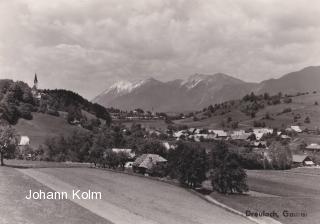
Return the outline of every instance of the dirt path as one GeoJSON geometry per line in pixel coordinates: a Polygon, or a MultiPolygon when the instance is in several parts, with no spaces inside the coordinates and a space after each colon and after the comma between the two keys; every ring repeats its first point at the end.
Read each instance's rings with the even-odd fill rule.
{"type": "Polygon", "coordinates": [[[41,183],[56,191],[71,191],[75,189],[98,191],[102,192],[102,200],[72,200],[77,204],[100,216],[105,218],[116,224],[139,223],[156,223],[177,224],[181,223],[186,224],[206,224],[211,223],[228,224],[232,223],[243,224],[252,222],[244,218],[217,207],[182,189],[165,183],[154,181],[148,179],[100,170],[81,168],[50,168],[48,169],[26,169],[20,171],[35,179],[41,183]]]}

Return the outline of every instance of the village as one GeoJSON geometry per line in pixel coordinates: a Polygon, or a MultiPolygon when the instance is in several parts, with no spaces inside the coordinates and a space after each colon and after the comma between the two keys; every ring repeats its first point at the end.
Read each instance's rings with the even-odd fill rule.
{"type": "MultiPolygon", "coordinates": [[[[222,141],[238,146],[240,145],[245,148],[249,148],[254,152],[260,154],[265,158],[270,161],[269,149],[270,141],[275,138],[278,140],[283,141],[290,145],[293,139],[297,138],[300,134],[307,135],[309,132],[302,127],[298,126],[290,126],[284,130],[279,131],[269,128],[255,128],[247,130],[235,130],[231,131],[195,128],[191,128],[175,131],[171,131],[167,130],[163,132],[159,130],[146,129],[146,134],[143,138],[148,138],[152,137],[158,139],[162,142],[162,145],[167,151],[176,149],[178,140],[179,141],[205,143],[210,146],[210,142],[222,141]],[[165,135],[165,141],[163,139],[165,135]]],[[[137,156],[133,149],[127,148],[111,148],[112,152],[116,154],[122,153],[126,156],[128,161],[125,161],[124,168],[127,169],[134,169],[134,170],[147,175],[152,174],[153,168],[162,163],[167,163],[166,159],[157,154],[144,154],[137,156]]],[[[299,145],[299,150],[293,150],[292,157],[292,167],[319,167],[318,163],[312,159],[313,155],[320,153],[320,145],[317,143],[309,143],[311,144],[299,145]]],[[[35,158],[34,152],[28,151],[31,139],[27,136],[20,136],[20,140],[18,145],[20,158],[31,160],[35,158]]],[[[126,127],[122,129],[123,134],[128,131],[126,127]]],[[[210,154],[210,149],[206,151],[210,154]]],[[[103,157],[107,157],[105,153],[103,157]]]]}

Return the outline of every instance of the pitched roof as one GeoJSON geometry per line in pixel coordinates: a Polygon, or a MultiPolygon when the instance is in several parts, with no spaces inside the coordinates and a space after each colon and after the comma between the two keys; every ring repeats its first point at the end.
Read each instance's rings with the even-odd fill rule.
{"type": "Polygon", "coordinates": [[[293,155],[292,157],[292,161],[297,163],[301,163],[308,158],[309,158],[308,155],[293,155]]]}
{"type": "Polygon", "coordinates": [[[243,134],[238,133],[234,133],[232,134],[231,135],[232,140],[233,139],[244,140],[248,139],[251,134],[249,133],[241,133],[243,134]]]}
{"type": "Polygon", "coordinates": [[[313,149],[320,150],[320,145],[316,143],[313,143],[309,145],[305,148],[308,149],[313,149]]]}
{"type": "Polygon", "coordinates": [[[255,133],[256,139],[259,140],[263,137],[264,133],[255,133]]]}
{"type": "Polygon", "coordinates": [[[272,134],[273,133],[273,129],[265,128],[256,128],[254,130],[253,128],[253,132],[256,134],[257,133],[269,134],[268,133],[272,134]]]}
{"type": "Polygon", "coordinates": [[[133,165],[136,166],[148,169],[150,169],[155,165],[160,162],[167,162],[167,160],[159,155],[155,154],[144,154],[140,156],[134,161],[133,165]]]}
{"type": "Polygon", "coordinates": [[[127,153],[131,153],[132,149],[120,148],[112,148],[112,151],[116,153],[123,152],[127,153]]]}

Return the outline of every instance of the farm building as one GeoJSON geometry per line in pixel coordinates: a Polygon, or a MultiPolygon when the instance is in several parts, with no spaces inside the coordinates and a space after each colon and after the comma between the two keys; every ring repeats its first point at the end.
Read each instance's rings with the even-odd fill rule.
{"type": "Polygon", "coordinates": [[[313,166],[314,164],[310,157],[307,155],[294,155],[293,154],[292,159],[293,166],[299,167],[300,166],[313,166]]]}
{"type": "Polygon", "coordinates": [[[134,162],[132,166],[134,170],[140,173],[146,174],[151,174],[155,171],[152,170],[157,167],[160,167],[166,165],[167,161],[167,160],[159,155],[155,154],[143,154],[137,158],[134,162]]]}
{"type": "Polygon", "coordinates": [[[313,143],[309,145],[306,147],[306,150],[315,151],[320,151],[320,145],[316,143],[313,143]]]}

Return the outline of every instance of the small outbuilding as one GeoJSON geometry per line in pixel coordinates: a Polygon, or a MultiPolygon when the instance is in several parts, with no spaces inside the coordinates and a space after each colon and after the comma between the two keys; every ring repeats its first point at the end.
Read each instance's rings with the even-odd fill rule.
{"type": "Polygon", "coordinates": [[[307,155],[294,155],[293,154],[292,159],[293,166],[299,167],[302,166],[311,166],[315,165],[311,158],[307,155]]]}

